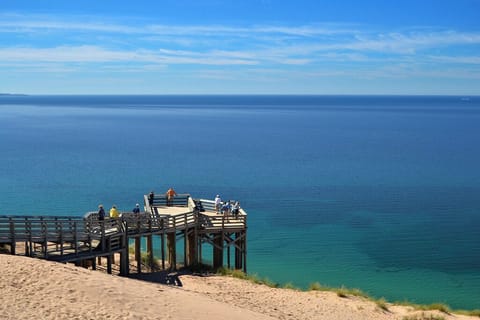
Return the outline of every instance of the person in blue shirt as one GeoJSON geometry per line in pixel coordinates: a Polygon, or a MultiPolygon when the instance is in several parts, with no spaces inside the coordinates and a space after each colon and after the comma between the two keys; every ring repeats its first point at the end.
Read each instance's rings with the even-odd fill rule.
{"type": "Polygon", "coordinates": [[[137,203],[136,205],[132,210],[133,213],[135,214],[139,214],[140,212],[139,204],[137,203]]]}
{"type": "Polygon", "coordinates": [[[100,204],[99,207],[98,216],[98,220],[102,221],[103,220],[105,219],[105,212],[102,204],[100,204]]]}
{"type": "Polygon", "coordinates": [[[230,213],[231,207],[230,201],[227,201],[223,204],[221,212],[225,215],[228,215],[230,213]]]}

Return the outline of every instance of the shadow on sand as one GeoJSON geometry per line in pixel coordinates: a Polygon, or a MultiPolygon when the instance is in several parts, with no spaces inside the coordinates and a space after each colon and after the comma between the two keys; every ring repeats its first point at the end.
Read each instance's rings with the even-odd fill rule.
{"type": "Polygon", "coordinates": [[[132,273],[127,277],[130,278],[149,282],[180,287],[184,286],[183,285],[180,279],[180,276],[185,275],[190,275],[204,277],[209,276],[213,276],[214,274],[206,272],[207,273],[198,273],[187,270],[172,271],[164,270],[165,271],[148,272],[137,274],[139,273],[132,273]]]}

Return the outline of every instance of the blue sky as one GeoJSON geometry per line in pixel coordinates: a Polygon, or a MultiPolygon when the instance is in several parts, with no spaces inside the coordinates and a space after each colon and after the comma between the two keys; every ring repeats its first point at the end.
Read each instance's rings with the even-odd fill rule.
{"type": "Polygon", "coordinates": [[[0,92],[39,94],[321,94],[450,94],[467,95],[480,94],[480,0],[366,0],[362,1],[344,0],[332,1],[230,0],[98,1],[19,0],[0,2],[0,92]]]}

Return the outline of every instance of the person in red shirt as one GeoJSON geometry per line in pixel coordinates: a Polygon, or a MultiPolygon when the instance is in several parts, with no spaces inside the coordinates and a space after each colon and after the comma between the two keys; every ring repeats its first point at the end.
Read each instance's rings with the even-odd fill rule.
{"type": "Polygon", "coordinates": [[[175,197],[177,194],[173,188],[172,187],[166,192],[167,202],[167,206],[172,206],[173,202],[174,195],[175,197]]]}

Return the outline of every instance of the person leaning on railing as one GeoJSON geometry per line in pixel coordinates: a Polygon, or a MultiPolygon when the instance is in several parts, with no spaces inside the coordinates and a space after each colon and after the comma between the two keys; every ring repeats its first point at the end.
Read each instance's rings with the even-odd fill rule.
{"type": "Polygon", "coordinates": [[[105,219],[105,211],[102,204],[101,204],[97,207],[99,207],[98,216],[98,220],[102,220],[101,221],[105,219]]]}
{"type": "Polygon", "coordinates": [[[226,201],[223,205],[221,209],[221,213],[224,215],[228,215],[230,213],[231,209],[231,205],[230,201],[226,201]]]}
{"type": "Polygon", "coordinates": [[[214,202],[215,204],[215,211],[217,214],[220,213],[221,205],[222,205],[222,201],[220,197],[220,195],[216,195],[214,202]]]}
{"type": "Polygon", "coordinates": [[[153,212],[153,208],[154,196],[154,191],[151,191],[148,196],[148,200],[149,206],[151,211],[153,212]]]}
{"type": "Polygon", "coordinates": [[[140,212],[139,204],[137,203],[136,205],[132,210],[133,213],[135,214],[139,214],[140,212]]]}
{"type": "Polygon", "coordinates": [[[236,216],[239,214],[240,206],[239,200],[238,202],[237,200],[233,206],[232,210],[232,214],[236,216]]]}
{"type": "Polygon", "coordinates": [[[175,190],[171,187],[170,187],[166,193],[167,201],[167,206],[172,206],[173,204],[173,199],[177,194],[175,190]]]}
{"type": "Polygon", "coordinates": [[[117,209],[115,205],[114,204],[110,210],[110,218],[119,218],[119,214],[120,215],[118,210],[117,209]]]}

